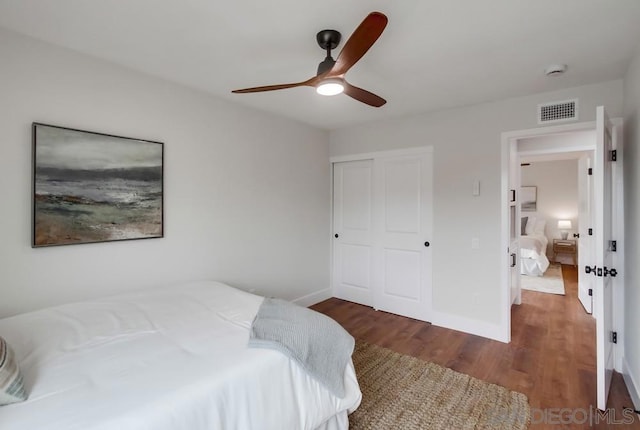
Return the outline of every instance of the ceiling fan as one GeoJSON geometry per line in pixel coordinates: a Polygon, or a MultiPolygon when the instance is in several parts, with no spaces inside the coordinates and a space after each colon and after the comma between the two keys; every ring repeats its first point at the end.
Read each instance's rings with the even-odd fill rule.
{"type": "Polygon", "coordinates": [[[387,24],[388,20],[386,16],[379,12],[371,12],[362,22],[347,41],[335,61],[331,56],[331,50],[337,47],[342,36],[337,30],[321,30],[316,37],[319,46],[327,52],[325,60],[318,65],[317,75],[305,81],[294,83],[264,86],[234,90],[233,93],[251,93],[277,90],[303,86],[315,87],[318,93],[324,95],[335,95],[343,92],[354,99],[374,107],[379,107],[385,104],[386,100],[370,92],[352,85],[347,82],[344,77],[347,71],[361,59],[381,35],[387,24]]]}

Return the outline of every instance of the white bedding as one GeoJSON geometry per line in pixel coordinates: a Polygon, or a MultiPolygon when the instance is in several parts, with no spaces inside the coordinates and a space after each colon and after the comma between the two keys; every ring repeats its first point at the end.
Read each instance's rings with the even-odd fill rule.
{"type": "Polygon", "coordinates": [[[60,306],[0,320],[0,333],[13,348],[21,367],[29,395],[27,402],[0,407],[0,428],[10,430],[201,430],[249,430],[316,429],[326,423],[342,422],[341,427],[346,428],[346,411],[353,411],[360,403],[361,395],[351,362],[345,373],[346,397],[338,399],[284,355],[272,350],[247,348],[250,325],[263,298],[214,282],[201,282],[127,294],[110,298],[60,306]]]}
{"type": "Polygon", "coordinates": [[[520,237],[521,274],[532,276],[542,276],[547,269],[550,263],[546,255],[546,250],[548,243],[548,239],[545,235],[539,234],[534,234],[530,235],[524,235],[520,237]]]}

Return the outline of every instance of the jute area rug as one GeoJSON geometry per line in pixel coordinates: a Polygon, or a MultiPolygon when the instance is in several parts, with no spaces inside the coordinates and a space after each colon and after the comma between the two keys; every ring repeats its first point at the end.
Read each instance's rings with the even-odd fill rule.
{"type": "Polygon", "coordinates": [[[437,429],[448,430],[471,429],[527,429],[530,421],[530,409],[526,395],[497,386],[441,366],[357,340],[353,359],[363,396],[361,404],[357,410],[349,416],[350,430],[408,430],[437,429]]]}
{"type": "Polygon", "coordinates": [[[562,266],[559,264],[549,265],[549,267],[541,277],[537,276],[531,276],[521,275],[521,288],[528,290],[561,295],[565,295],[564,283],[562,273],[562,266]]]}

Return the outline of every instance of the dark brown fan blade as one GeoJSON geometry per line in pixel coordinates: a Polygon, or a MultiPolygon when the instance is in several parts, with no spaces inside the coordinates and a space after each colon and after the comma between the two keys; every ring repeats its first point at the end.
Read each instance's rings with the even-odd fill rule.
{"type": "Polygon", "coordinates": [[[371,47],[381,35],[387,24],[388,20],[386,16],[379,12],[372,12],[365,18],[346,42],[335,63],[331,70],[329,71],[328,76],[340,76],[345,74],[371,47]]]}
{"type": "Polygon", "coordinates": [[[233,89],[232,93],[249,93],[271,91],[297,87],[302,86],[315,86],[317,81],[317,77],[313,77],[306,81],[296,83],[273,85],[256,87],[234,90],[233,89]]]}
{"type": "Polygon", "coordinates": [[[379,107],[383,106],[386,102],[386,100],[372,93],[358,87],[352,85],[345,81],[344,84],[344,94],[348,95],[354,99],[374,107],[379,107]]]}

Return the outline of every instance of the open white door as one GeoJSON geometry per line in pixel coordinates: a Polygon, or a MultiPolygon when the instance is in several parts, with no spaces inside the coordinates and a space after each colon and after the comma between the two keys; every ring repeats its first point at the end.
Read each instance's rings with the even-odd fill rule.
{"type": "Polygon", "coordinates": [[[589,235],[589,231],[593,226],[593,167],[593,154],[588,154],[581,157],[578,162],[578,192],[579,196],[578,219],[578,230],[579,234],[578,243],[578,297],[586,312],[592,314],[593,300],[594,276],[585,272],[585,267],[594,262],[593,244],[592,240],[593,236],[589,235]]]}
{"type": "Polygon", "coordinates": [[[613,187],[615,183],[612,179],[612,151],[615,147],[613,128],[604,108],[601,106],[597,108],[596,127],[597,139],[594,163],[595,218],[594,228],[595,252],[595,267],[587,267],[594,280],[594,308],[596,319],[597,375],[597,405],[600,410],[605,410],[614,366],[613,347],[613,308],[613,278],[616,273],[612,266],[613,258],[611,246],[613,228],[612,203],[613,187]]]}
{"type": "Polygon", "coordinates": [[[508,251],[509,261],[509,279],[511,290],[511,303],[519,305],[522,303],[522,296],[520,280],[520,252],[519,247],[521,228],[521,218],[519,200],[520,183],[521,173],[520,158],[518,155],[517,140],[513,139],[510,143],[509,160],[509,196],[508,200],[509,208],[509,247],[508,251]]]}

